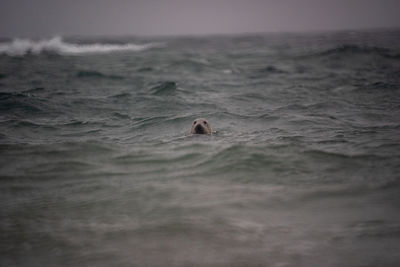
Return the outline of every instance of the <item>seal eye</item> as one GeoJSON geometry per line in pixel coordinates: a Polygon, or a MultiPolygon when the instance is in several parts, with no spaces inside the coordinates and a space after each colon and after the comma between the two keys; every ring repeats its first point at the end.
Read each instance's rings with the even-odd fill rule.
{"type": "Polygon", "coordinates": [[[206,125],[207,125],[207,122],[206,121],[202,122],[206,125]]]}
{"type": "Polygon", "coordinates": [[[193,125],[196,124],[196,120],[195,122],[194,120],[193,125]]]}

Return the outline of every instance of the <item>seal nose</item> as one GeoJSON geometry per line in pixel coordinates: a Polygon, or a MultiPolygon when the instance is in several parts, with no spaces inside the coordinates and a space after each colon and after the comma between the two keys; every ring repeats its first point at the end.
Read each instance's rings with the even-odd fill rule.
{"type": "Polygon", "coordinates": [[[198,134],[204,134],[204,129],[199,123],[195,128],[195,132],[198,134]]]}

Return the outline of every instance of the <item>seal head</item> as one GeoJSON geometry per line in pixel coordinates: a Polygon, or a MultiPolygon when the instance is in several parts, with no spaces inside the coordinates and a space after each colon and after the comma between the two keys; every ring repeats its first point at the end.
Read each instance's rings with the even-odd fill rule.
{"type": "Polygon", "coordinates": [[[211,135],[212,133],[212,129],[209,123],[206,119],[202,118],[197,118],[199,119],[194,120],[190,133],[193,134],[207,134],[211,135]]]}

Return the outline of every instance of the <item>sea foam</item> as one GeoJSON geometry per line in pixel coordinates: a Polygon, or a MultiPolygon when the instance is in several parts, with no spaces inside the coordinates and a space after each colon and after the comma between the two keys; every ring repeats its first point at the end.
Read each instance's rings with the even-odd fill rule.
{"type": "Polygon", "coordinates": [[[160,45],[155,43],[137,44],[132,43],[120,44],[95,43],[91,44],[75,44],[66,42],[60,37],[52,37],[54,38],[35,41],[28,39],[19,39],[17,38],[10,42],[4,43],[0,43],[0,54],[4,54],[12,56],[22,56],[28,54],[39,54],[45,51],[47,52],[51,52],[63,55],[76,55],[92,53],[106,53],[122,51],[134,51],[132,52],[142,51],[160,45]]]}

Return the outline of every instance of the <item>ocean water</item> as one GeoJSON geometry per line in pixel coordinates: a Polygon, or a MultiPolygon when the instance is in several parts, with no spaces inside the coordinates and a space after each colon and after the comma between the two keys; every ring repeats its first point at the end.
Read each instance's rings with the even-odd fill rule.
{"type": "Polygon", "coordinates": [[[58,37],[40,40],[1,39],[0,48],[0,266],[400,266],[400,30],[376,30],[288,34],[284,33],[252,35],[149,38],[117,37],[58,37]],[[197,117],[207,117],[214,131],[214,135],[188,135],[192,124],[197,117]]]}

